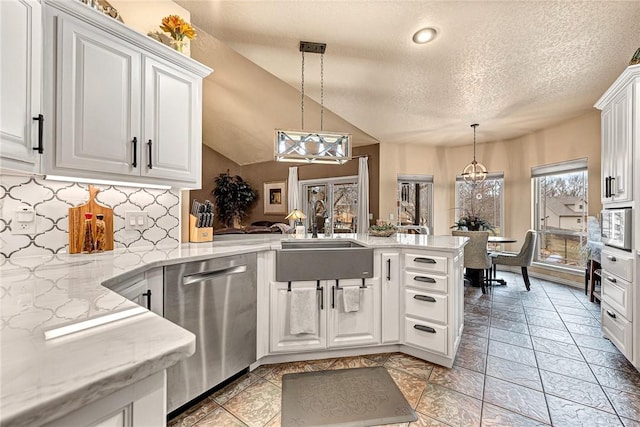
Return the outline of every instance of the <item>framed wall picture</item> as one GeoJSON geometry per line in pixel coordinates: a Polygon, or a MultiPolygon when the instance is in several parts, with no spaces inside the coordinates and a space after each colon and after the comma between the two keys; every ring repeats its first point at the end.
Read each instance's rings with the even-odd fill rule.
{"type": "Polygon", "coordinates": [[[264,182],[264,191],[263,195],[264,201],[264,214],[287,214],[286,181],[277,181],[275,182],[264,182]]]}

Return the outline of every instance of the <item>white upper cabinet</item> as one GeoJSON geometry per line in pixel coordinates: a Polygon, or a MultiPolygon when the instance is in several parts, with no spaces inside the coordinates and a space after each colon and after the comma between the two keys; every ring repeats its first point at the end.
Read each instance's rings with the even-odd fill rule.
{"type": "Polygon", "coordinates": [[[602,111],[601,126],[602,150],[601,154],[602,164],[602,202],[606,205],[627,205],[633,201],[633,191],[634,173],[633,169],[634,153],[634,138],[639,138],[634,132],[634,128],[640,125],[638,116],[640,83],[640,65],[629,66],[594,106],[602,111]]]}
{"type": "Polygon", "coordinates": [[[87,24],[61,14],[57,20],[57,64],[59,73],[56,79],[56,89],[58,106],[55,127],[55,167],[85,171],[98,171],[108,174],[139,175],[140,165],[139,157],[135,151],[140,150],[132,140],[140,138],[141,52],[128,44],[96,31],[87,24]]]}
{"type": "Polygon", "coordinates": [[[202,78],[210,73],[211,69],[135,31],[79,2],[44,1],[45,65],[44,91],[46,108],[55,119],[52,128],[45,139],[53,154],[45,157],[44,169],[45,174],[167,185],[179,188],[199,188],[201,183],[202,105],[202,78]]]}
{"type": "Polygon", "coordinates": [[[42,38],[41,27],[41,11],[40,2],[33,0],[1,0],[0,5],[0,49],[2,56],[0,63],[0,134],[0,169],[4,171],[8,170],[35,173],[40,172],[40,138],[44,117],[41,117],[42,38]]]}
{"type": "Polygon", "coordinates": [[[147,57],[144,61],[145,96],[144,111],[144,155],[145,163],[142,168],[143,174],[150,177],[169,178],[185,181],[199,181],[201,174],[201,156],[197,154],[201,149],[200,144],[191,144],[190,140],[201,142],[201,114],[202,102],[200,98],[201,90],[201,78],[178,69],[173,66],[147,57]]]}

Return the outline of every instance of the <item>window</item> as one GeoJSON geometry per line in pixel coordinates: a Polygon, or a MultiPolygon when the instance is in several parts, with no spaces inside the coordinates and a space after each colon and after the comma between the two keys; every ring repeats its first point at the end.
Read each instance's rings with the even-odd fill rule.
{"type": "Polygon", "coordinates": [[[501,235],[503,229],[504,177],[503,173],[490,173],[484,181],[474,183],[465,181],[460,175],[456,179],[456,222],[461,216],[468,215],[476,216],[489,222],[493,227],[496,235],[501,235]]]}
{"type": "Polygon", "coordinates": [[[312,231],[313,221],[316,220],[317,228],[319,233],[355,233],[357,221],[357,188],[358,180],[357,176],[330,178],[318,180],[306,180],[300,182],[303,200],[304,212],[307,217],[306,224],[308,231],[312,231]]]}
{"type": "Polygon", "coordinates": [[[427,226],[432,232],[433,228],[433,176],[421,175],[398,175],[397,184],[398,193],[397,198],[398,211],[397,216],[399,225],[412,225],[427,226]]]}
{"type": "Polygon", "coordinates": [[[588,208],[587,192],[588,176],[586,159],[536,167],[532,169],[532,183],[534,198],[534,227],[538,234],[538,246],[534,261],[550,265],[558,265],[573,268],[584,267],[585,263],[581,255],[586,244],[587,206],[588,208]]]}

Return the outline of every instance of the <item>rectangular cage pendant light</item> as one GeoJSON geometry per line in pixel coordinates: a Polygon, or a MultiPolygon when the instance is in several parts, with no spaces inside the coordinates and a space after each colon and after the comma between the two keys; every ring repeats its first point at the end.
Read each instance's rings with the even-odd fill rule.
{"type": "Polygon", "coordinates": [[[304,129],[304,102],[305,98],[304,85],[304,52],[321,54],[321,102],[320,131],[290,130],[275,129],[275,137],[274,156],[276,161],[291,162],[299,162],[333,164],[342,164],[351,159],[351,134],[323,132],[324,96],[324,86],[323,82],[324,68],[323,61],[326,44],[300,41],[300,52],[302,52],[301,107],[302,129],[304,129]]]}
{"type": "Polygon", "coordinates": [[[342,164],[351,159],[351,135],[325,132],[277,130],[275,132],[275,157],[277,161],[292,162],[300,162],[334,164],[342,164]]]}

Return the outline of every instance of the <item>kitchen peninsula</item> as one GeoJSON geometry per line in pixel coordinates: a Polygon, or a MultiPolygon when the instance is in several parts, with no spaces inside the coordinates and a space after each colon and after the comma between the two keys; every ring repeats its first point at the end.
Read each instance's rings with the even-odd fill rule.
{"type": "MultiPolygon", "coordinates": [[[[274,277],[273,261],[282,239],[293,238],[271,235],[201,244],[184,244],[171,247],[132,248],[91,255],[59,255],[11,258],[2,266],[0,292],[2,307],[1,344],[2,360],[0,424],[6,427],[44,425],[74,415],[88,406],[116,395],[120,389],[149,389],[145,381],[155,381],[154,395],[162,394],[161,418],[166,416],[164,370],[196,351],[194,335],[109,289],[138,276],[160,271],[165,266],[238,254],[258,253],[257,361],[252,367],[280,360],[312,359],[331,354],[341,355],[399,350],[447,366],[452,366],[463,325],[462,254],[466,239],[447,236],[401,235],[385,238],[343,234],[335,238],[352,240],[374,249],[374,276],[366,280],[372,299],[363,298],[361,312],[374,322],[370,325],[338,313],[325,315],[329,334],[311,344],[295,339],[280,327],[286,323],[286,313],[274,311],[284,292],[274,277]],[[131,312],[131,316],[67,335],[46,339],[45,335],[64,332],[64,326],[83,324],[109,315],[131,312]],[[423,303],[438,307],[431,315],[416,305],[423,303]],[[351,334],[350,328],[372,328],[369,333],[351,334]],[[419,258],[429,260],[421,264],[419,258]]],[[[320,325],[319,335],[326,327],[320,325]]]]}

